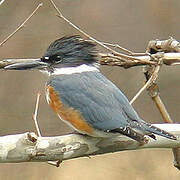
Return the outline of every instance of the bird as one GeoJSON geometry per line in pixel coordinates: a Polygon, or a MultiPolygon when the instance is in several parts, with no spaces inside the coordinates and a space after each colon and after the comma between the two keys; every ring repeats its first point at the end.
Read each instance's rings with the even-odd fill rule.
{"type": "Polygon", "coordinates": [[[148,136],[156,141],[156,134],[172,140],[177,140],[176,136],[144,121],[138,114],[130,103],[128,99],[121,90],[100,72],[99,65],[99,57],[97,48],[95,43],[90,40],[85,39],[78,35],[72,35],[70,36],[65,36],[52,42],[42,57],[35,61],[30,61],[22,63],[16,63],[5,67],[6,70],[30,70],[37,69],[48,74],[49,78],[46,84],[46,98],[49,105],[62,121],[66,123],[76,131],[81,134],[96,137],[106,138],[123,135],[128,137],[140,143],[145,142],[148,136]]]}

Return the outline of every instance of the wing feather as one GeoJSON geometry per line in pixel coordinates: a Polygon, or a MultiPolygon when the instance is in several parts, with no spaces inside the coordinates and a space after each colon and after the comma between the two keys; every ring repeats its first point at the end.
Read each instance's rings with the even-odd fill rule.
{"type": "Polygon", "coordinates": [[[51,76],[50,81],[49,79],[48,85],[53,86],[55,90],[60,96],[61,100],[64,104],[77,110],[81,113],[85,120],[95,128],[104,131],[116,129],[120,127],[124,127],[128,125],[129,117],[136,121],[140,119],[136,112],[134,110],[132,106],[130,105],[128,100],[122,92],[110,81],[99,72],[84,72],[77,74],[69,75],[51,76]],[[128,114],[128,118],[126,114],[128,114]]]}

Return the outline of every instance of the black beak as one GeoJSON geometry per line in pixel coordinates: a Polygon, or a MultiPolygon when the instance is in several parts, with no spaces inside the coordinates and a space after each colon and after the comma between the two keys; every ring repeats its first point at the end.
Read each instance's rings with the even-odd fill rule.
{"type": "Polygon", "coordinates": [[[29,60],[26,62],[21,62],[6,66],[6,67],[3,68],[6,70],[25,70],[40,69],[38,70],[45,69],[47,66],[48,68],[48,63],[40,61],[42,60],[40,59],[37,59],[33,60],[29,60]]]}

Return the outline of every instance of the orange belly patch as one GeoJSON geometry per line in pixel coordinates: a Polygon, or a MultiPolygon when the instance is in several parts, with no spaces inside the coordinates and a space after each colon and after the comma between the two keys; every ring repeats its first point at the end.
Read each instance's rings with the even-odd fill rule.
{"type": "Polygon", "coordinates": [[[69,107],[63,104],[61,100],[59,95],[57,94],[52,86],[47,86],[47,87],[49,94],[49,104],[54,111],[64,120],[67,121],[72,124],[72,126],[76,128],[78,130],[82,132],[89,133],[87,134],[91,134],[93,133],[93,129],[83,118],[79,111],[74,109],[74,108],[69,107]]]}

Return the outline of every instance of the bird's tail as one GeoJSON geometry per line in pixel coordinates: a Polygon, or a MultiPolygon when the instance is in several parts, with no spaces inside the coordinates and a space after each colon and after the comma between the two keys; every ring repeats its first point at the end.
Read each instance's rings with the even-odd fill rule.
{"type": "Polygon", "coordinates": [[[168,132],[156,127],[151,124],[147,123],[143,121],[139,123],[141,124],[140,125],[142,129],[142,126],[145,131],[159,135],[173,140],[177,140],[177,138],[175,136],[168,132]]]}

